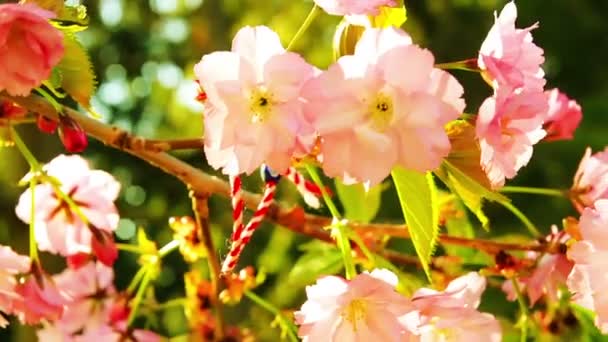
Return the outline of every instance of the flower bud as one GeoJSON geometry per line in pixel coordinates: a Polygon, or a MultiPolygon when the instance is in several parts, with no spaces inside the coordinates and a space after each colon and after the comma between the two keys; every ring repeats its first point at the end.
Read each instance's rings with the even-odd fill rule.
{"type": "Polygon", "coordinates": [[[65,148],[68,152],[77,153],[81,152],[85,150],[88,144],[87,136],[83,129],[72,119],[66,116],[61,116],[59,126],[59,135],[62,142],[65,148]]]}
{"type": "Polygon", "coordinates": [[[57,122],[46,117],[42,115],[38,115],[37,118],[37,125],[40,131],[44,133],[50,134],[54,134],[57,128],[58,124],[57,122]]]}
{"type": "Polygon", "coordinates": [[[114,242],[112,233],[95,228],[91,228],[93,235],[91,242],[91,246],[94,254],[100,262],[107,266],[112,267],[114,263],[118,257],[118,250],[114,242]]]}

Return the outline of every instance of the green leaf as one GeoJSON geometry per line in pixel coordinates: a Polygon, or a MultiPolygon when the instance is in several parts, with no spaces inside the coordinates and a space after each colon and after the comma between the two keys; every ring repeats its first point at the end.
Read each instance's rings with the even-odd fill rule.
{"type": "Polygon", "coordinates": [[[77,39],[73,33],[64,33],[64,42],[65,50],[63,58],[56,68],[61,73],[61,87],[76,101],[84,107],[90,109],[90,100],[95,88],[95,76],[93,72],[93,67],[86,51],[77,39]]]}
{"type": "Polygon", "coordinates": [[[439,210],[438,209],[437,190],[431,173],[422,174],[418,172],[397,167],[392,171],[392,175],[400,201],[401,206],[409,231],[414,246],[429,281],[431,281],[430,268],[429,268],[439,232],[438,223],[439,210]]]}
{"type": "Polygon", "coordinates": [[[380,185],[375,186],[366,191],[362,184],[344,185],[340,180],[336,179],[335,182],[337,194],[343,206],[345,211],[344,215],[347,219],[359,222],[366,223],[370,222],[376,215],[380,207],[380,200],[382,189],[380,185]]]}
{"type": "Polygon", "coordinates": [[[380,28],[386,28],[392,26],[396,27],[400,27],[407,20],[406,9],[404,5],[396,7],[390,7],[384,6],[380,8],[380,14],[376,16],[370,18],[373,27],[380,28]]]}
{"type": "Polygon", "coordinates": [[[341,271],[343,267],[341,252],[333,246],[329,244],[317,241],[314,241],[306,245],[306,253],[300,257],[292,268],[287,278],[287,282],[290,286],[299,287],[314,283],[317,278],[322,275],[330,275],[335,274],[341,271]]]}
{"type": "Polygon", "coordinates": [[[578,320],[579,326],[575,333],[580,336],[572,336],[575,337],[568,340],[573,341],[581,341],[585,342],[589,341],[598,342],[608,342],[608,336],[602,334],[596,326],[594,322],[596,314],[590,310],[585,308],[578,305],[572,305],[571,307],[575,316],[578,320]]]}
{"type": "Polygon", "coordinates": [[[450,190],[460,198],[463,202],[477,217],[484,229],[488,229],[489,221],[483,212],[483,199],[498,202],[510,202],[510,200],[502,195],[492,191],[477,182],[468,176],[445,159],[441,166],[435,173],[450,190]]]}
{"type": "MultiPolygon", "coordinates": [[[[442,203],[440,210],[443,214],[442,217],[445,217],[445,222],[446,232],[451,236],[470,238],[474,238],[475,236],[473,227],[470,222],[464,204],[452,194],[443,191],[439,191],[439,202],[442,203]]],[[[475,250],[466,247],[446,245],[443,247],[449,255],[453,255],[461,257],[466,262],[476,254],[475,250]]]]}

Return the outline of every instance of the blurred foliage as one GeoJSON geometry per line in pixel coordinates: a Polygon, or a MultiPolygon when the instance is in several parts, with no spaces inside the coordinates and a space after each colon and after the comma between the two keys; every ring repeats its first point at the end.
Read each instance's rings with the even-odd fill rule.
{"type": "MultiPolygon", "coordinates": [[[[92,0],[84,1],[90,16],[90,29],[77,34],[90,54],[98,82],[98,90],[92,101],[93,108],[102,115],[102,120],[146,137],[165,138],[198,137],[203,131],[200,105],[194,100],[197,89],[191,69],[202,55],[217,50],[229,49],[233,34],[244,25],[267,25],[277,31],[286,45],[312,6],[312,1],[250,0],[92,0]]],[[[560,188],[567,188],[585,147],[592,146],[596,151],[606,145],[608,78],[606,63],[608,56],[608,2],[600,0],[518,1],[520,27],[539,21],[541,27],[533,32],[535,41],[545,50],[548,87],[558,87],[580,102],[584,110],[584,119],[574,141],[539,144],[529,165],[512,184],[560,188]]],[[[167,217],[192,214],[186,188],[175,179],[131,156],[93,142],[84,155],[97,167],[111,172],[123,185],[118,205],[122,214],[118,238],[132,240],[137,227],[141,227],[161,245],[172,239],[167,217]]],[[[267,273],[267,280],[256,292],[279,307],[298,307],[303,301],[303,287],[315,279],[305,273],[308,268],[336,272],[335,253],[307,243],[307,239],[266,223],[254,236],[242,258],[242,263],[252,264],[267,273]],[[309,253],[322,253],[328,257],[326,264],[313,263],[309,253]],[[293,266],[302,254],[304,259],[293,266]]],[[[493,11],[502,7],[506,1],[488,0],[435,0],[431,1],[406,1],[408,21],[403,25],[417,43],[433,51],[439,63],[474,57],[493,20],[493,11]]],[[[15,218],[14,209],[21,190],[16,184],[28,169],[21,157],[13,149],[0,149],[0,243],[13,245],[23,253],[27,247],[27,227],[15,218]]],[[[321,14],[294,48],[321,69],[331,64],[331,45],[333,30],[341,18],[321,14]]],[[[576,214],[565,200],[513,195],[513,203],[545,231],[564,216],[576,214]]],[[[228,308],[226,314],[229,323],[239,323],[260,333],[259,340],[275,340],[278,332],[269,326],[272,316],[245,299],[240,305],[228,308]]],[[[175,253],[167,258],[156,286],[158,301],[183,296],[183,273],[188,268],[175,253]]],[[[226,253],[226,240],[231,226],[229,202],[215,196],[210,203],[216,246],[226,253]]],[[[525,232],[519,222],[499,205],[489,204],[487,208],[491,231],[483,236],[500,236],[525,232]]],[[[22,127],[21,131],[38,158],[45,162],[63,151],[57,137],[40,134],[33,128],[22,127]]],[[[478,75],[456,71],[455,75],[465,86],[469,112],[474,112],[490,91],[478,75]]],[[[380,222],[401,222],[401,210],[393,185],[382,192],[382,205],[374,220],[380,222]]],[[[516,305],[506,301],[498,289],[491,287],[481,308],[513,321],[516,305]]],[[[182,335],[187,329],[185,318],[178,308],[159,314],[160,332],[168,336],[182,335]]],[[[125,287],[137,268],[136,256],[122,253],[116,271],[118,287],[125,287]]],[[[34,339],[31,330],[15,324],[0,333],[0,338],[25,341],[34,339]]],[[[179,152],[179,157],[211,173],[201,151],[179,152]]],[[[287,202],[299,201],[293,186],[282,184],[278,197],[287,202]]],[[[45,267],[57,271],[63,267],[58,259],[44,254],[45,267]]],[[[413,253],[411,242],[393,241],[390,247],[413,253]]],[[[256,176],[245,181],[246,189],[258,191],[262,188],[256,176]]]]}

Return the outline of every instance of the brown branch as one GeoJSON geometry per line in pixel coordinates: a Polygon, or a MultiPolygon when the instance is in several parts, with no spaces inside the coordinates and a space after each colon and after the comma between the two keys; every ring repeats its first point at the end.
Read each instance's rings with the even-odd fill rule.
{"type": "Polygon", "coordinates": [[[223,340],[225,333],[225,326],[223,318],[223,307],[222,302],[219,298],[220,288],[220,266],[217,253],[214,247],[210,229],[209,216],[208,200],[210,193],[202,193],[192,190],[188,193],[192,200],[192,205],[197,227],[200,233],[200,237],[205,247],[207,255],[207,260],[209,267],[210,279],[212,290],[211,300],[216,310],[216,319],[214,340],[219,341],[223,340]]]}
{"type": "MultiPolygon", "coordinates": [[[[219,178],[208,174],[164,152],[141,149],[141,142],[146,140],[131,134],[119,128],[105,124],[82,114],[68,107],[64,107],[64,114],[69,116],[73,119],[92,137],[110,146],[127,152],[153,165],[174,176],[198,193],[219,194],[226,197],[230,196],[230,189],[227,182],[219,178]]],[[[270,207],[267,217],[276,223],[295,232],[328,242],[334,241],[322,228],[331,225],[331,218],[305,213],[303,209],[299,207],[289,209],[281,205],[275,204],[270,207]]],[[[440,234],[439,243],[463,246],[478,249],[494,255],[501,250],[541,251],[555,253],[554,248],[539,243],[523,244],[503,243],[487,240],[462,238],[440,234]]],[[[54,120],[58,120],[59,115],[52,106],[39,96],[33,95],[26,97],[13,97],[0,92],[0,97],[12,101],[33,112],[38,113],[54,120]]],[[[391,224],[367,224],[351,222],[350,226],[358,232],[406,238],[411,237],[405,225],[391,224]]],[[[244,191],[243,198],[248,208],[254,210],[261,199],[260,195],[244,191]]]]}
{"type": "Polygon", "coordinates": [[[173,150],[192,149],[202,149],[204,146],[204,142],[203,138],[192,138],[190,139],[162,140],[146,139],[144,148],[152,150],[158,152],[164,152],[173,150]]]}

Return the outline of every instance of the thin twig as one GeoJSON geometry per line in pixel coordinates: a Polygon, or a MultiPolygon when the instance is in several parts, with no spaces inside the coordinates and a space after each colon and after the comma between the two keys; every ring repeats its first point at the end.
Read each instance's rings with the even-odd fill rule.
{"type": "Polygon", "coordinates": [[[212,289],[212,294],[211,299],[216,311],[215,340],[220,341],[225,337],[225,327],[223,317],[223,308],[221,300],[219,300],[220,286],[220,265],[217,253],[214,247],[211,234],[209,220],[208,197],[209,193],[202,193],[191,190],[189,194],[192,200],[192,205],[197,226],[197,232],[205,247],[206,251],[212,289]]]}

